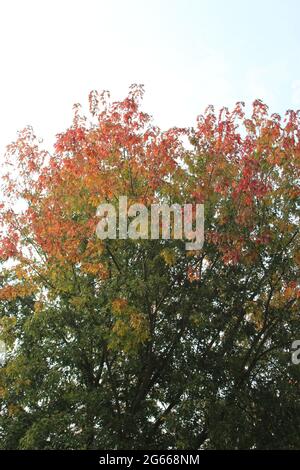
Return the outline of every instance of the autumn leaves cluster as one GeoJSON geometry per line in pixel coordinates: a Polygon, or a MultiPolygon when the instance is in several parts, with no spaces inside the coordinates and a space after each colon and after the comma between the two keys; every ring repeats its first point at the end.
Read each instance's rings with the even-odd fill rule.
{"type": "MultiPolygon", "coordinates": [[[[299,303],[299,266],[300,258],[298,238],[299,222],[300,115],[289,110],[283,118],[276,114],[269,115],[267,106],[259,100],[255,101],[248,117],[244,116],[244,104],[239,102],[231,112],[226,107],[217,114],[211,106],[197,120],[194,126],[188,129],[174,128],[163,131],[153,124],[151,117],[142,110],[143,87],[134,85],[125,99],[119,102],[111,102],[109,94],[93,92],[89,95],[90,113],[88,117],[83,116],[79,105],[74,106],[74,120],[70,128],[58,135],[53,152],[43,151],[31,127],[20,132],[18,140],[9,146],[2,170],[2,190],[5,198],[0,211],[1,236],[0,255],[6,280],[0,291],[0,298],[4,300],[34,294],[38,312],[50,299],[66,294],[70,296],[74,306],[80,309],[86,298],[85,284],[78,289],[82,279],[93,278],[97,289],[102,289],[107,279],[118,275],[122,262],[115,253],[124,242],[105,243],[96,238],[96,207],[103,202],[117,203],[119,195],[127,195],[130,202],[141,202],[146,205],[157,202],[178,203],[203,203],[205,207],[205,243],[202,251],[186,255],[180,244],[160,247],[162,259],[172,270],[185,257],[190,258],[185,268],[189,282],[201,282],[201,274],[219,255],[225,265],[254,267],[287,247],[294,267],[287,277],[279,277],[279,302],[291,297],[299,303]]],[[[114,329],[118,330],[121,321],[140,330],[142,322],[137,313],[132,313],[128,324],[125,319],[126,307],[123,320],[117,318],[114,329]]],[[[122,304],[117,296],[112,308],[117,317],[122,304]]]]}

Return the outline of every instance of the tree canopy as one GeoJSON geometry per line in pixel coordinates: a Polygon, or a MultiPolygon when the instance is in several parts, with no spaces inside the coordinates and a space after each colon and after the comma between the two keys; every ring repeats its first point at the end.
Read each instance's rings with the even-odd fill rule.
{"type": "Polygon", "coordinates": [[[134,84],[124,101],[112,102],[108,93],[92,92],[89,97],[90,115],[84,116],[79,105],[75,106],[73,123],[66,131],[58,135],[53,152],[44,151],[31,128],[26,128],[8,148],[2,182],[4,198],[0,208],[0,336],[7,348],[6,360],[0,368],[0,449],[200,449],[300,448],[300,396],[299,391],[300,367],[291,363],[291,343],[300,338],[299,225],[300,114],[290,110],[284,117],[270,113],[263,102],[256,100],[248,118],[241,102],[231,111],[224,107],[218,114],[211,105],[189,129],[173,128],[163,132],[142,109],[143,88],[134,84]],[[202,250],[187,253],[183,240],[99,240],[96,235],[97,207],[102,201],[117,204],[120,195],[149,206],[153,203],[204,203],[205,219],[205,240],[202,250]]]}

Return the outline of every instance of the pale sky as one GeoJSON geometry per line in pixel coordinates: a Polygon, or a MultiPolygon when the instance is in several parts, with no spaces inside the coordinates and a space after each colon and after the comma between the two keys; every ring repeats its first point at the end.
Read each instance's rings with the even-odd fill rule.
{"type": "Polygon", "coordinates": [[[55,134],[62,131],[71,124],[72,106],[75,102],[86,103],[89,91],[93,89],[109,89],[116,100],[126,96],[130,83],[144,83],[146,90],[144,109],[152,114],[156,123],[162,127],[191,125],[208,104],[232,106],[238,99],[250,103],[256,98],[262,98],[270,107],[272,112],[282,113],[289,108],[300,108],[300,0],[1,0],[0,5],[0,150],[2,156],[5,145],[15,138],[17,131],[29,123],[49,147],[54,141],[55,134]]]}

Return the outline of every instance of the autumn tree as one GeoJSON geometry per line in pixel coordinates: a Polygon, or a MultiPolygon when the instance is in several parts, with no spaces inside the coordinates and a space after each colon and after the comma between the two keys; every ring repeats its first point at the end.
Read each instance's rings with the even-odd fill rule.
{"type": "Polygon", "coordinates": [[[291,363],[291,343],[300,337],[299,307],[300,301],[299,270],[299,210],[300,126],[299,113],[288,111],[284,118],[268,112],[267,106],[258,100],[254,102],[250,118],[245,116],[243,103],[238,103],[232,112],[225,108],[217,114],[210,106],[192,128],[161,131],[141,108],[142,87],[133,85],[127,98],[120,102],[111,102],[109,94],[92,92],[89,97],[90,114],[85,118],[79,105],[75,105],[73,125],[58,136],[52,154],[42,150],[31,128],[26,128],[7,150],[0,219],[1,233],[0,332],[7,349],[6,361],[0,369],[0,448],[5,449],[147,449],[168,448],[188,449],[209,448],[299,448],[300,403],[299,392],[300,367],[291,363]],[[186,252],[184,240],[100,239],[96,236],[97,208],[103,201],[117,205],[120,195],[127,195],[129,204],[138,202],[150,207],[152,203],[205,204],[205,243],[200,251],[186,252]]]}

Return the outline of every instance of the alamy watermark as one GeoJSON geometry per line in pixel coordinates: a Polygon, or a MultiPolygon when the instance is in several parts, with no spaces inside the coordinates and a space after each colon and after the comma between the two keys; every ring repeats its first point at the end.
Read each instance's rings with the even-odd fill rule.
{"type": "Polygon", "coordinates": [[[300,340],[294,340],[292,344],[292,363],[295,365],[299,365],[300,363],[300,340]]]}
{"type": "Polygon", "coordinates": [[[0,366],[4,364],[6,357],[6,346],[4,341],[0,340],[0,366]]]}
{"type": "Polygon", "coordinates": [[[127,196],[119,196],[119,203],[117,209],[112,203],[104,203],[99,205],[97,209],[97,216],[101,218],[96,229],[97,236],[102,240],[109,239],[147,239],[155,240],[160,239],[167,240],[171,239],[178,240],[187,240],[185,246],[188,251],[195,250],[199,250],[203,247],[204,239],[204,204],[174,204],[170,205],[166,204],[151,204],[150,209],[141,203],[136,203],[128,207],[128,200],[127,196]]]}

